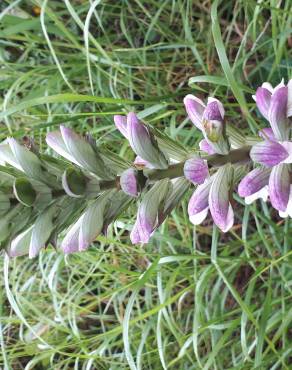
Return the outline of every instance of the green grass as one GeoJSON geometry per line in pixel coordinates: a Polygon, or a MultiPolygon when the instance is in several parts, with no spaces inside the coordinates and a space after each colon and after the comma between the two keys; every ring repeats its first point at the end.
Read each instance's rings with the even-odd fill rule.
{"type": "MultiPolygon", "coordinates": [[[[149,244],[142,247],[130,245],[127,231],[134,222],[135,209],[130,210],[111,227],[107,236],[100,237],[87,252],[65,257],[50,247],[33,260],[0,258],[0,267],[3,277],[0,281],[0,368],[9,369],[174,369],[290,369],[292,361],[292,243],[291,220],[281,220],[269,206],[259,203],[245,208],[235,203],[236,222],[232,232],[222,236],[209,222],[194,228],[188,220],[186,198],[182,204],[156,233],[149,244]]],[[[256,110],[250,94],[266,79],[274,84],[292,76],[291,0],[233,1],[150,0],[98,1],[78,0],[22,1],[2,0],[0,4],[0,121],[0,138],[31,136],[43,151],[47,150],[44,139],[45,134],[64,122],[81,133],[91,132],[100,144],[128,159],[134,158],[128,145],[114,127],[113,114],[134,109],[156,128],[162,130],[190,150],[196,147],[201,136],[188,121],[182,103],[185,94],[215,95],[224,102],[228,124],[239,128],[248,136],[266,124],[256,110]],[[34,15],[33,8],[41,5],[41,16],[34,15]]]]}

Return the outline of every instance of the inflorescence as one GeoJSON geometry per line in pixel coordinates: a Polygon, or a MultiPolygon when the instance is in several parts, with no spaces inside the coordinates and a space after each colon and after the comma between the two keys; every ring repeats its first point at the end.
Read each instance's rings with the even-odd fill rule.
{"type": "Polygon", "coordinates": [[[30,258],[37,256],[41,248],[49,244],[57,246],[59,237],[64,254],[86,250],[99,234],[105,233],[109,225],[135,201],[138,205],[137,218],[130,234],[132,243],[147,243],[154,232],[182,199],[193,183],[196,187],[189,201],[188,210],[190,221],[195,225],[203,223],[209,211],[214,222],[222,232],[227,232],[234,225],[234,214],[230,199],[235,189],[248,205],[257,199],[269,200],[281,217],[292,216],[292,196],[291,173],[292,154],[291,125],[288,118],[292,116],[292,79],[286,85],[282,82],[274,88],[267,82],[258,88],[254,97],[259,111],[271,126],[260,131],[257,140],[246,138],[234,128],[225,124],[223,105],[219,100],[209,97],[206,104],[193,95],[187,95],[183,101],[189,118],[204,137],[199,144],[199,149],[191,154],[173,140],[138,119],[137,114],[130,112],[127,116],[115,115],[114,121],[117,128],[128,141],[136,156],[134,163],[130,163],[116,155],[98,147],[91,136],[82,137],[69,128],[61,126],[59,131],[49,133],[46,138],[47,144],[63,159],[38,152],[32,141],[22,145],[13,138],[9,138],[0,144],[0,214],[0,246],[12,257],[28,254],[30,258]]]}

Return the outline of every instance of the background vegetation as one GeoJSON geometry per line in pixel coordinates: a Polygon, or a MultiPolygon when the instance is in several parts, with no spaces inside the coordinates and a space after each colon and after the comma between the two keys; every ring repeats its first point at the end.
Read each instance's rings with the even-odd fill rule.
{"type": "MultiPolygon", "coordinates": [[[[292,316],[291,221],[281,219],[268,205],[259,203],[245,208],[237,204],[243,202],[235,196],[236,225],[227,235],[220,235],[209,220],[195,229],[187,219],[187,198],[154,236],[149,244],[141,247],[130,245],[128,231],[134,223],[135,208],[126,214],[86,252],[66,257],[50,247],[33,260],[1,258],[0,303],[0,368],[9,369],[234,369],[289,369],[292,362],[292,316]]],[[[267,80],[274,84],[292,77],[291,0],[230,0],[226,1],[196,0],[103,0],[2,0],[0,4],[0,70],[1,140],[11,135],[20,139],[25,135],[31,136],[43,151],[47,150],[44,139],[46,133],[64,122],[81,133],[91,132],[100,144],[128,159],[134,157],[128,145],[114,127],[113,114],[130,110],[143,111],[144,119],[190,149],[197,145],[201,134],[187,121],[182,100],[187,93],[194,93],[203,98],[210,94],[222,100],[226,108],[227,122],[250,134],[265,123],[256,110],[251,95],[259,84],[267,80]]]]}

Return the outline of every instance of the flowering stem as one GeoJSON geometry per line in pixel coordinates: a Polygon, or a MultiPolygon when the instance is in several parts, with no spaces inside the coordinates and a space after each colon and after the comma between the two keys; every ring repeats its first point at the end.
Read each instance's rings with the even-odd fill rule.
{"type": "MultiPolygon", "coordinates": [[[[184,176],[184,167],[185,161],[170,165],[167,169],[144,169],[139,171],[139,180],[140,188],[143,188],[147,180],[154,182],[166,178],[172,179],[184,176]]],[[[233,163],[245,162],[250,160],[249,153],[252,146],[245,146],[238,149],[232,150],[226,155],[215,154],[203,157],[208,163],[209,167],[219,167],[224,165],[228,163],[233,163]]],[[[115,188],[119,188],[119,176],[115,180],[105,181],[100,182],[100,189],[103,190],[115,188]]]]}
{"type": "MultiPolygon", "coordinates": [[[[246,146],[238,149],[232,150],[226,155],[216,154],[203,157],[208,163],[209,167],[218,167],[228,163],[237,163],[251,160],[250,159],[249,154],[251,146],[246,146]]],[[[160,180],[164,178],[169,178],[171,179],[183,176],[184,174],[184,161],[176,164],[170,165],[169,168],[161,170],[156,169],[152,170],[147,169],[143,171],[144,175],[151,181],[160,180]]]]}
{"type": "Polygon", "coordinates": [[[251,146],[245,146],[243,147],[238,149],[232,150],[226,155],[222,155],[218,154],[211,155],[203,158],[207,160],[209,167],[216,167],[221,166],[228,163],[237,163],[251,160],[249,155],[251,148],[251,146]]]}

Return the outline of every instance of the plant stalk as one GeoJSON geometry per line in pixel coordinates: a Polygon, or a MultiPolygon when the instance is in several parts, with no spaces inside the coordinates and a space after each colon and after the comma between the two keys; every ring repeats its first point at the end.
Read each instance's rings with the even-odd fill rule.
{"type": "MultiPolygon", "coordinates": [[[[147,180],[153,182],[167,178],[172,179],[184,176],[184,167],[185,161],[170,165],[167,169],[147,169],[139,170],[139,184],[141,181],[141,188],[143,188],[147,180]]],[[[236,164],[234,163],[247,162],[251,160],[249,155],[251,146],[244,146],[244,147],[230,151],[227,155],[215,154],[203,157],[202,158],[206,160],[210,168],[215,167],[219,167],[229,163],[236,164]]],[[[100,189],[105,190],[115,188],[119,188],[119,176],[115,180],[105,181],[100,182],[100,189]]]]}

